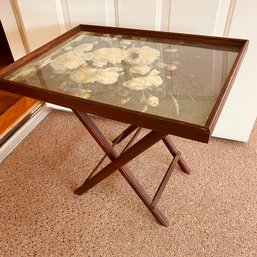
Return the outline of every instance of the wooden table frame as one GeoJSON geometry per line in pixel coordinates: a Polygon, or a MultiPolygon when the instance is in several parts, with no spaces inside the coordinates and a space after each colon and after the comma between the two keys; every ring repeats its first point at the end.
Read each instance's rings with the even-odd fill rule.
{"type": "Polygon", "coordinates": [[[20,94],[39,100],[48,102],[70,108],[123,122],[130,124],[134,124],[138,126],[194,140],[207,143],[210,138],[226,100],[247,49],[249,41],[244,39],[236,39],[208,36],[166,32],[158,32],[154,31],[111,27],[87,25],[79,25],[27,55],[0,71],[0,89],[20,94]],[[59,92],[15,82],[5,79],[5,77],[29,62],[30,62],[70,39],[73,36],[82,31],[102,33],[116,34],[134,37],[148,37],[154,40],[168,40],[180,42],[186,42],[191,45],[197,44],[202,46],[203,48],[209,45],[214,49],[220,49],[224,46],[238,49],[238,55],[227,77],[214,106],[209,116],[204,125],[198,125],[191,123],[145,113],[127,109],[122,109],[118,107],[77,97],[70,95],[65,95],[59,92]]]}
{"type": "Polygon", "coordinates": [[[210,138],[226,100],[247,49],[248,45],[248,40],[185,34],[180,33],[162,32],[143,30],[108,27],[85,25],[79,25],[17,61],[0,71],[0,89],[30,97],[38,100],[52,103],[72,109],[81,122],[89,132],[111,161],[111,162],[102,169],[95,175],[95,168],[93,172],[79,188],[75,190],[76,194],[80,195],[96,185],[113,173],[118,170],[127,181],[157,220],[164,226],[168,226],[168,220],[161,211],[157,208],[157,204],[176,164],[179,165],[182,171],[189,174],[190,170],[181,154],[170,140],[168,136],[170,134],[198,141],[207,143],[210,138]],[[141,111],[123,108],[113,105],[87,99],[55,90],[50,90],[46,87],[39,87],[11,80],[8,76],[33,61],[64,43],[68,40],[82,31],[104,34],[108,34],[129,37],[145,37],[155,42],[165,42],[169,44],[176,42],[182,42],[192,46],[197,45],[197,47],[206,48],[213,50],[232,49],[237,55],[224,81],[215,103],[209,114],[204,124],[197,124],[175,119],[165,117],[161,115],[155,115],[141,111]],[[153,145],[161,140],[172,155],[173,159],[160,184],[153,198],[150,197],[130,170],[126,164],[153,145]],[[88,113],[118,121],[132,124],[125,130],[113,141],[113,145],[107,140],[88,115],[88,113]],[[133,136],[125,148],[119,155],[112,146],[121,142],[126,138],[132,135],[133,136]],[[134,144],[133,143],[139,132],[141,127],[150,129],[150,132],[134,144]]]}
{"type": "Polygon", "coordinates": [[[96,185],[116,171],[119,170],[122,175],[133,189],[149,210],[161,225],[166,226],[169,224],[167,219],[161,211],[156,206],[170,178],[172,172],[177,164],[178,164],[183,172],[190,174],[190,170],[180,152],[176,148],[169,138],[167,134],[152,130],[135,144],[131,145],[138,133],[140,128],[131,125],[113,140],[113,145],[111,145],[106,138],[98,128],[88,114],[76,110],[72,110],[108,157],[112,161],[103,168],[95,175],[91,174],[80,187],[75,190],[75,194],[81,195],[96,185]],[[165,145],[173,157],[173,159],[166,172],[153,198],[151,198],[133,174],[132,171],[125,165],[130,161],[152,146],[161,140],[162,140],[165,145]],[[117,144],[121,142],[132,133],[135,131],[137,130],[131,140],[122,152],[119,155],[112,146],[117,144]]]}

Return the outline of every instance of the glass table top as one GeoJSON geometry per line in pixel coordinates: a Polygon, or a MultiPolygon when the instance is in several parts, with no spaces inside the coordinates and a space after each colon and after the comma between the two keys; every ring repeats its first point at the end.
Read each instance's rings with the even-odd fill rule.
{"type": "Polygon", "coordinates": [[[8,75],[4,79],[73,96],[130,110],[203,126],[206,122],[240,51],[240,47],[226,46],[221,46],[199,43],[199,44],[175,40],[137,37],[117,34],[104,34],[93,32],[82,31],[72,37],[8,75]]]}

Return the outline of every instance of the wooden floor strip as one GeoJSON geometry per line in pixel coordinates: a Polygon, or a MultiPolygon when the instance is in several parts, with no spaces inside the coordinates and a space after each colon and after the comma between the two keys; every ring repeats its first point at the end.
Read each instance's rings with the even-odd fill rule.
{"type": "Polygon", "coordinates": [[[1,90],[0,91],[0,116],[5,112],[13,105],[19,101],[19,100],[23,97],[12,93],[11,93],[1,90]]]}
{"type": "Polygon", "coordinates": [[[24,119],[34,111],[39,108],[42,104],[43,103],[27,97],[23,97],[19,100],[12,106],[0,116],[0,139],[2,139],[7,136],[6,135],[6,134],[11,132],[12,130],[16,128],[18,124],[21,124],[24,119]]]}

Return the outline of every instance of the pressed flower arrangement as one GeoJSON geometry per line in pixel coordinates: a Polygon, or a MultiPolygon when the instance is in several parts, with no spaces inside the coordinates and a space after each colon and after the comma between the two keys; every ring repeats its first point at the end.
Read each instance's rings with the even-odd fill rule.
{"type": "MultiPolygon", "coordinates": [[[[49,89],[91,100],[124,108],[171,118],[177,118],[189,122],[195,121],[200,123],[206,119],[220,89],[216,86],[208,72],[202,73],[207,68],[197,69],[193,67],[201,65],[203,59],[206,64],[206,58],[212,60],[214,56],[222,59],[223,50],[212,50],[201,47],[193,47],[183,42],[159,42],[155,40],[145,38],[87,32],[81,32],[61,45],[47,53],[11,75],[10,79],[22,83],[49,89]],[[189,109],[194,109],[194,116],[190,115],[189,109]],[[201,108],[207,103],[211,108],[201,108]]],[[[216,73],[221,76],[221,69],[216,67],[216,73]]],[[[232,58],[234,53],[230,52],[232,58]]]]}

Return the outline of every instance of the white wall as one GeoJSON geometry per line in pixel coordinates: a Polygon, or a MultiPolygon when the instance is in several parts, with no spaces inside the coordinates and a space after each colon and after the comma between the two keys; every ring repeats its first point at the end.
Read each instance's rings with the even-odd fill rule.
{"type": "Polygon", "coordinates": [[[255,25],[257,22],[256,10],[257,12],[257,1],[253,0],[237,0],[234,7],[233,16],[228,34],[228,37],[245,38],[250,40],[249,48],[236,79],[231,92],[221,115],[218,123],[214,132],[214,136],[232,139],[242,141],[247,141],[257,117],[257,83],[256,79],[257,57],[257,28],[255,25]],[[231,126],[226,125],[231,123],[231,126]]]}
{"type": "Polygon", "coordinates": [[[0,19],[7,37],[14,60],[16,60],[25,55],[27,51],[26,50],[24,45],[25,45],[20,34],[20,29],[16,20],[16,16],[10,1],[2,0],[0,0],[0,19]]]}

